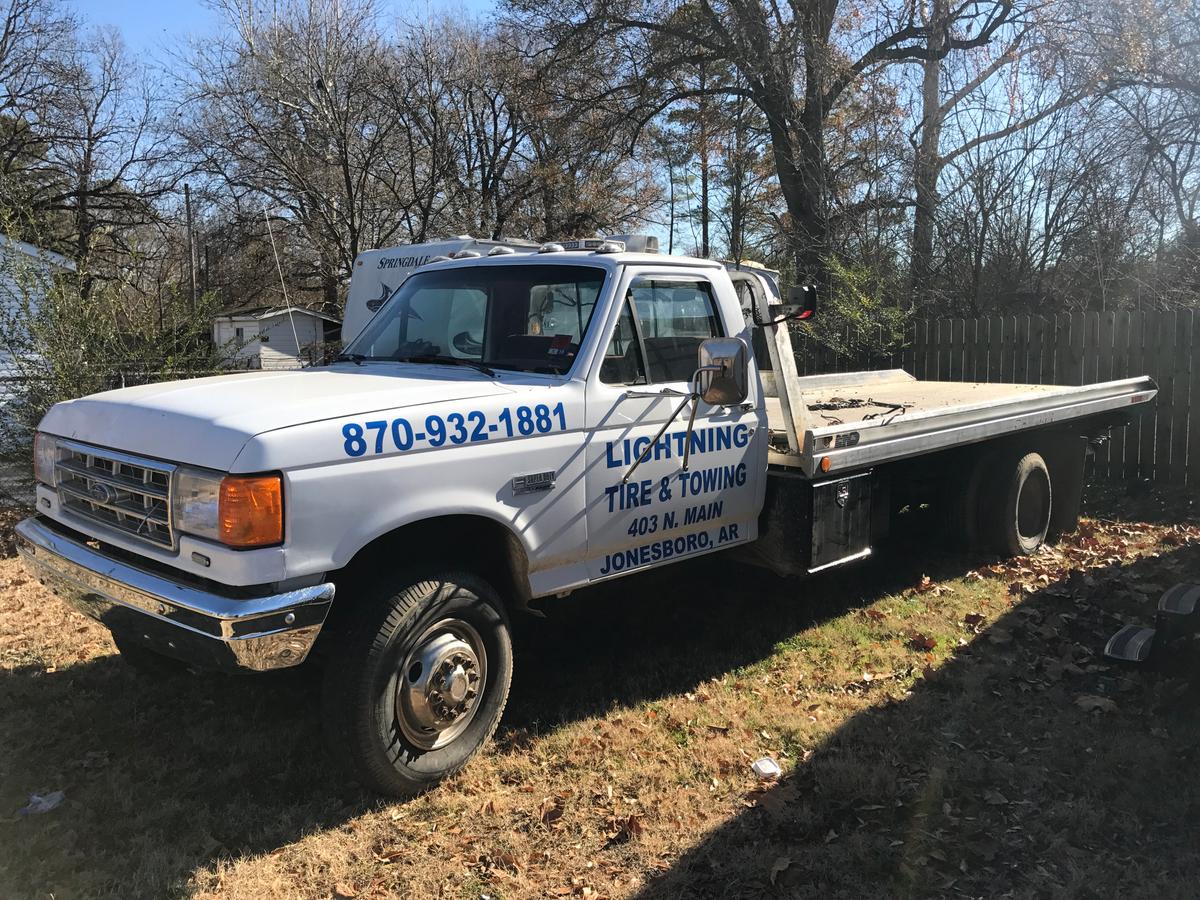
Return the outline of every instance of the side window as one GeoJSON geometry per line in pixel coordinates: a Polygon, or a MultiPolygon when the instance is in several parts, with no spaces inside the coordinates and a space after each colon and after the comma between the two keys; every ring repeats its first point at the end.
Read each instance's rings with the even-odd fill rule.
{"type": "Polygon", "coordinates": [[[682,281],[649,280],[636,283],[631,292],[645,349],[649,382],[674,382],[690,380],[696,369],[699,346],[704,339],[721,335],[710,285],[705,281],[682,281]]]}
{"type": "Polygon", "coordinates": [[[645,370],[629,302],[622,303],[621,311],[613,335],[600,368],[600,381],[609,384],[645,384],[645,370]]]}

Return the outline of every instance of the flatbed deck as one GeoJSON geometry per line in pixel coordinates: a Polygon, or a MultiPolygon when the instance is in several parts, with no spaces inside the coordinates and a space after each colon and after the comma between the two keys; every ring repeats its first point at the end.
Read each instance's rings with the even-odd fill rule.
{"type": "Polygon", "coordinates": [[[875,464],[980,441],[992,437],[1125,408],[1152,400],[1158,390],[1149,376],[1075,387],[1040,385],[920,381],[901,369],[805,377],[792,380],[791,404],[781,402],[773,379],[768,379],[766,403],[771,439],[770,464],[801,469],[808,476],[843,473],[875,464]],[[788,409],[794,418],[795,443],[789,441],[788,409]]]}

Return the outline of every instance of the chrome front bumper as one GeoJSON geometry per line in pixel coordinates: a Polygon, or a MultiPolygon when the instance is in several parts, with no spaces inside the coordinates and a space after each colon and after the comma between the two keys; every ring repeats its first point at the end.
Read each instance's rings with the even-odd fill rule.
{"type": "Polygon", "coordinates": [[[17,549],[28,571],[55,594],[122,637],[200,667],[264,671],[298,665],[307,657],[325,620],[334,595],[334,584],[326,583],[282,593],[241,599],[222,595],[109,556],[35,517],[20,522],[16,529],[17,549]]]}

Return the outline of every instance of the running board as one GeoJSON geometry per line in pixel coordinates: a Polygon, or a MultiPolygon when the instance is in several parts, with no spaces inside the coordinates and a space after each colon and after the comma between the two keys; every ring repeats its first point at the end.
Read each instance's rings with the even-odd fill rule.
{"type": "Polygon", "coordinates": [[[1168,589],[1159,600],[1158,607],[1159,618],[1168,620],[1175,626],[1190,626],[1194,629],[1200,622],[1200,584],[1183,583],[1168,589]]]}
{"type": "Polygon", "coordinates": [[[1104,650],[1104,656],[1110,660],[1134,664],[1142,664],[1148,660],[1158,638],[1156,629],[1130,624],[1125,626],[1108,640],[1104,650]]]}
{"type": "Polygon", "coordinates": [[[1200,628],[1200,584],[1184,583],[1168,589],[1159,599],[1154,628],[1132,624],[1126,625],[1109,639],[1104,650],[1105,658],[1116,661],[1137,664],[1145,663],[1154,652],[1176,638],[1197,632],[1200,628]]]}

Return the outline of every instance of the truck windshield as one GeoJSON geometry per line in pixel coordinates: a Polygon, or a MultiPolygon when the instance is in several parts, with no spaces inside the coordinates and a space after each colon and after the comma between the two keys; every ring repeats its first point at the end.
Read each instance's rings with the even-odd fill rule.
{"type": "Polygon", "coordinates": [[[559,374],[570,370],[589,323],[606,274],[601,267],[550,265],[508,265],[468,267],[418,273],[408,278],[343,355],[351,361],[408,361],[460,365],[559,374]]]}

